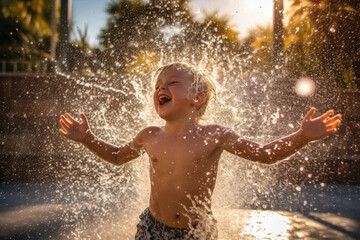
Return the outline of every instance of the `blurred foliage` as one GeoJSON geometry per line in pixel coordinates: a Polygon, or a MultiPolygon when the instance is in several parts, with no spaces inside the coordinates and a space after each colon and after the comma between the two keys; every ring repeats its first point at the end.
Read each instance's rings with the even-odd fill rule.
{"type": "Polygon", "coordinates": [[[241,47],[238,38],[238,33],[229,26],[229,18],[217,17],[216,13],[209,13],[205,14],[203,22],[195,21],[190,12],[188,5],[188,1],[181,0],[163,1],[153,0],[146,2],[138,0],[119,0],[110,3],[107,10],[109,17],[107,25],[102,31],[100,36],[102,49],[93,51],[93,55],[97,57],[88,59],[84,67],[89,66],[93,72],[105,71],[113,73],[115,72],[120,73],[132,71],[137,68],[141,68],[143,72],[152,72],[154,67],[154,63],[162,62],[177,61],[186,59],[194,62],[198,62],[204,58],[204,51],[212,47],[214,52],[214,57],[218,57],[236,52],[241,47]]]}
{"type": "MultiPolygon", "coordinates": [[[[182,60],[197,63],[202,62],[204,66],[215,65],[219,68],[233,68],[235,64],[245,72],[252,71],[270,73],[273,68],[272,50],[273,42],[272,26],[254,27],[245,39],[239,40],[238,33],[229,23],[227,16],[218,16],[217,12],[205,13],[201,21],[194,20],[189,8],[189,0],[172,0],[168,1],[154,0],[115,0],[108,4],[107,12],[109,16],[107,24],[99,36],[101,43],[100,49],[90,48],[87,38],[87,27],[83,30],[77,29],[78,36],[70,47],[70,72],[104,74],[131,73],[137,74],[141,68],[142,73],[151,73],[156,64],[182,60]]],[[[346,89],[360,89],[360,0],[292,0],[292,4],[287,11],[289,22],[285,28],[284,44],[285,66],[281,66],[287,71],[289,77],[296,78],[303,76],[328,78],[346,89]]],[[[1,31],[0,58],[29,60],[49,57],[51,29],[51,4],[42,0],[2,0],[0,4],[0,25],[1,31]]]]}
{"type": "Polygon", "coordinates": [[[360,5],[360,1],[356,0],[347,0],[343,1],[337,0],[293,0],[290,10],[290,19],[287,36],[286,49],[288,71],[296,76],[303,74],[314,76],[326,76],[339,82],[344,88],[355,89],[360,87],[360,5]]]}
{"type": "Polygon", "coordinates": [[[251,65],[250,69],[253,70],[257,69],[257,70],[266,72],[271,71],[273,66],[272,51],[273,38],[272,25],[266,26],[258,26],[254,28],[249,31],[247,37],[243,40],[245,45],[250,49],[250,53],[248,57],[248,61],[251,65]]]}
{"type": "Polygon", "coordinates": [[[79,48],[83,51],[85,52],[89,50],[90,46],[89,47],[88,36],[88,25],[85,25],[84,31],[81,31],[80,28],[77,27],[77,30],[78,38],[75,39],[74,45],[79,48]]]}
{"type": "MultiPolygon", "coordinates": [[[[284,45],[285,61],[285,68],[289,77],[294,78],[298,78],[302,76],[327,79],[334,81],[345,89],[360,89],[360,1],[356,0],[347,0],[343,1],[337,0],[293,0],[291,5],[287,12],[289,16],[289,22],[285,27],[284,45]]],[[[256,27],[250,31],[244,41],[253,50],[251,54],[251,68],[269,72],[272,68],[272,47],[273,35],[271,27],[256,27]]]]}
{"type": "Polygon", "coordinates": [[[5,59],[28,60],[37,60],[49,57],[51,32],[51,5],[48,1],[42,0],[2,0],[0,3],[0,33],[1,40],[0,49],[0,58],[5,59]]]}

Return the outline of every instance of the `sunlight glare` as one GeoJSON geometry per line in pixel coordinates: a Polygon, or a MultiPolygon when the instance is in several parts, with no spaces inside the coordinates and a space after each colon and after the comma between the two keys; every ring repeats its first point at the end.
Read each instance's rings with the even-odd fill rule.
{"type": "Polygon", "coordinates": [[[256,239],[289,239],[289,231],[291,228],[290,221],[287,217],[275,212],[265,211],[253,211],[250,215],[246,220],[244,224],[244,232],[241,234],[244,236],[252,236],[256,239]]]}
{"type": "Polygon", "coordinates": [[[212,13],[217,12],[219,17],[225,16],[229,17],[229,21],[230,25],[240,32],[239,38],[246,37],[248,29],[252,29],[259,25],[264,26],[271,24],[272,20],[273,6],[273,1],[265,0],[252,1],[248,0],[244,0],[240,1],[236,0],[223,1],[215,0],[198,0],[190,2],[191,9],[196,20],[201,20],[205,17],[206,13],[212,13]]]}

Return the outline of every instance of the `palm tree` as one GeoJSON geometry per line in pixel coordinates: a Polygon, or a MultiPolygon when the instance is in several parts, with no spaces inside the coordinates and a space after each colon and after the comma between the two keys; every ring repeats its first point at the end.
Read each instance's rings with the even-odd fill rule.
{"type": "Polygon", "coordinates": [[[89,49],[88,36],[88,25],[85,25],[84,31],[81,31],[79,27],[78,29],[77,27],[78,39],[76,39],[75,44],[76,46],[85,52],[89,49]]]}
{"type": "Polygon", "coordinates": [[[102,30],[101,36],[102,44],[105,49],[104,52],[108,60],[104,63],[111,65],[107,68],[112,71],[121,71],[125,69],[114,66],[117,64],[123,66],[141,64],[143,69],[146,62],[154,62],[158,61],[167,62],[182,59],[187,59],[196,62],[203,58],[204,51],[212,49],[214,54],[223,54],[228,53],[237,48],[237,32],[232,29],[227,18],[220,18],[215,16],[216,13],[206,14],[204,21],[198,22],[194,20],[187,6],[188,1],[180,0],[163,1],[157,0],[152,0],[147,3],[139,0],[121,0],[110,4],[107,10],[110,16],[106,28],[102,30]]]}

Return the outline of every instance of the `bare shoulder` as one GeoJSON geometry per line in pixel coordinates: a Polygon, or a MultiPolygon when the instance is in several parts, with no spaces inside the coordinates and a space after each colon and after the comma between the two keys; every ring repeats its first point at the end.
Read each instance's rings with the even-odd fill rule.
{"type": "Polygon", "coordinates": [[[234,132],[234,130],[228,127],[217,124],[212,124],[214,125],[210,125],[204,126],[207,133],[209,137],[216,139],[217,144],[221,147],[226,149],[228,145],[231,145],[240,140],[241,140],[241,138],[238,134],[234,132]]]}
{"type": "Polygon", "coordinates": [[[210,125],[204,125],[205,132],[213,136],[223,137],[223,136],[232,131],[230,128],[217,124],[212,124],[210,125]]]}
{"type": "Polygon", "coordinates": [[[142,144],[155,136],[159,134],[163,131],[163,127],[155,126],[150,126],[143,129],[138,133],[134,139],[134,142],[138,144],[142,144]]]}

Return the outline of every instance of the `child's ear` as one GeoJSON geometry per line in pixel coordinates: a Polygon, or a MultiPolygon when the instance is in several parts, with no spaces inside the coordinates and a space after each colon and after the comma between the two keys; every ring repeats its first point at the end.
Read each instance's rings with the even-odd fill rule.
{"type": "Polygon", "coordinates": [[[194,97],[192,103],[193,101],[193,105],[197,107],[201,105],[205,102],[206,96],[204,92],[197,92],[194,97]]]}

